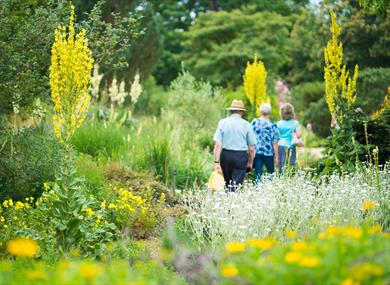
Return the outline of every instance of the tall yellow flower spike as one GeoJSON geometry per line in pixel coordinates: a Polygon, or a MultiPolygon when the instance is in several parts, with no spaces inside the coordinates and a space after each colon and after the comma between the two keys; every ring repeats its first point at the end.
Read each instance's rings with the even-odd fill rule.
{"type": "Polygon", "coordinates": [[[258,61],[256,53],[252,64],[248,62],[245,71],[243,78],[244,82],[244,87],[245,93],[251,104],[255,106],[257,115],[260,115],[260,111],[259,108],[262,103],[270,103],[270,100],[266,93],[266,83],[267,73],[264,65],[262,61],[258,61]]]}
{"type": "Polygon", "coordinates": [[[75,131],[81,124],[85,118],[87,110],[89,106],[91,98],[89,94],[91,81],[91,72],[93,65],[92,51],[88,47],[85,29],[76,35],[74,25],[74,6],[71,4],[71,14],[69,20],[68,32],[65,26],[58,26],[55,32],[55,40],[52,47],[50,74],[51,97],[54,104],[53,126],[55,134],[60,141],[65,143],[69,141],[75,131]]]}
{"type": "Polygon", "coordinates": [[[343,49],[342,42],[338,43],[338,38],[341,32],[341,28],[337,23],[334,14],[332,10],[330,10],[331,22],[330,30],[332,37],[324,50],[325,67],[324,70],[325,87],[326,99],[330,112],[341,124],[343,109],[346,108],[350,109],[356,100],[356,84],[358,73],[358,65],[355,66],[354,74],[352,78],[343,63],[343,49]]]}

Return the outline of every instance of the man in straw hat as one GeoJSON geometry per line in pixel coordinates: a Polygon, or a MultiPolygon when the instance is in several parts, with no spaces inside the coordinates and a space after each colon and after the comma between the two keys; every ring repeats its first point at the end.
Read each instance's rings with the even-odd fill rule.
{"type": "Polygon", "coordinates": [[[247,170],[250,171],[252,168],[255,151],[254,146],[256,142],[256,137],[249,122],[248,122],[242,118],[246,111],[243,102],[240,100],[233,100],[231,107],[227,108],[230,112],[230,116],[221,120],[214,136],[215,143],[214,154],[214,158],[215,170],[223,173],[226,185],[229,191],[236,191],[237,187],[242,184],[247,170]]]}

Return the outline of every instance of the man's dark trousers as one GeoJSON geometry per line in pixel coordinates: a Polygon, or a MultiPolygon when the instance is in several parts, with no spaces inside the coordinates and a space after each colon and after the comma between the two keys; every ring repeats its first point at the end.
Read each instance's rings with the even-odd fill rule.
{"type": "Polygon", "coordinates": [[[238,185],[243,183],[245,175],[247,169],[247,165],[249,157],[247,151],[239,151],[229,150],[223,149],[221,153],[220,160],[222,170],[226,185],[229,191],[236,191],[238,185]]]}

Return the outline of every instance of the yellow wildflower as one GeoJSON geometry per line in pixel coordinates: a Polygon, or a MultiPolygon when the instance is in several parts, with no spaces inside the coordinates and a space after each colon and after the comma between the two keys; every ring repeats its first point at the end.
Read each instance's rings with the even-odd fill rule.
{"type": "Polygon", "coordinates": [[[344,280],[343,280],[340,285],[359,285],[359,283],[354,281],[352,278],[348,278],[344,280]]]}
{"type": "Polygon", "coordinates": [[[362,229],[358,228],[348,227],[346,229],[345,227],[344,233],[346,236],[351,237],[355,239],[360,239],[362,237],[363,233],[362,229]]]}
{"type": "Polygon", "coordinates": [[[309,247],[309,245],[304,241],[297,241],[299,242],[294,242],[292,245],[292,249],[295,251],[299,251],[308,249],[309,247]]]}
{"type": "Polygon", "coordinates": [[[300,260],[299,265],[303,267],[309,267],[309,268],[317,266],[319,263],[319,258],[317,257],[313,257],[308,256],[304,257],[300,260]]]}
{"type": "Polygon", "coordinates": [[[230,242],[226,244],[225,247],[226,252],[231,253],[237,253],[241,252],[245,250],[245,244],[241,242],[230,242]]]}
{"type": "Polygon", "coordinates": [[[27,278],[31,280],[45,280],[47,279],[47,275],[45,271],[41,270],[32,270],[34,271],[27,272],[27,278]]]}
{"type": "Polygon", "coordinates": [[[249,246],[257,248],[263,250],[268,250],[272,248],[276,243],[276,241],[271,239],[264,239],[262,240],[249,240],[248,243],[249,246]]]}
{"type": "Polygon", "coordinates": [[[19,201],[17,201],[15,205],[14,209],[17,210],[23,209],[25,205],[23,205],[25,204],[19,201]]]}
{"type": "Polygon", "coordinates": [[[59,262],[58,265],[58,269],[62,271],[68,269],[70,266],[70,262],[66,260],[63,260],[59,262]]]}
{"type": "Polygon", "coordinates": [[[21,257],[32,257],[36,255],[38,251],[39,248],[36,241],[24,238],[20,238],[9,241],[7,244],[7,249],[10,254],[14,256],[21,257]]]}
{"type": "Polygon", "coordinates": [[[371,227],[368,229],[368,233],[372,235],[372,234],[376,234],[381,232],[382,230],[382,229],[381,225],[377,224],[378,225],[375,225],[371,227]]]}
{"type": "Polygon", "coordinates": [[[84,263],[80,265],[80,275],[86,279],[94,279],[102,274],[102,269],[96,265],[91,263],[84,263]]]}
{"type": "Polygon", "coordinates": [[[300,261],[302,257],[303,256],[301,252],[293,251],[288,252],[285,256],[285,258],[284,258],[287,263],[296,263],[300,261]]]}
{"type": "Polygon", "coordinates": [[[114,244],[111,242],[107,244],[107,249],[110,253],[111,252],[114,250],[114,244]]]}
{"type": "Polygon", "coordinates": [[[369,200],[367,200],[363,202],[362,206],[362,210],[367,211],[374,209],[376,206],[376,205],[375,201],[369,200]]]}
{"type": "Polygon", "coordinates": [[[293,239],[297,238],[298,234],[296,231],[289,229],[287,229],[286,232],[287,237],[291,239],[293,239]]]}
{"type": "Polygon", "coordinates": [[[238,271],[237,267],[236,267],[233,265],[227,265],[222,268],[220,272],[223,277],[233,277],[237,275],[238,275],[238,271]]]}
{"type": "Polygon", "coordinates": [[[369,263],[362,263],[357,265],[352,268],[350,274],[353,279],[360,281],[367,279],[371,276],[380,276],[384,273],[383,268],[377,265],[369,263]]]}
{"type": "Polygon", "coordinates": [[[320,233],[319,236],[320,239],[331,238],[335,237],[334,236],[343,234],[344,230],[344,228],[343,227],[335,226],[329,226],[325,231],[320,233]]]}
{"type": "Polygon", "coordinates": [[[72,257],[79,257],[80,255],[80,250],[79,249],[75,249],[71,251],[70,254],[72,257]]]}
{"type": "Polygon", "coordinates": [[[49,191],[50,189],[49,183],[48,182],[44,182],[43,184],[44,188],[45,191],[49,191]]]}
{"type": "Polygon", "coordinates": [[[94,215],[94,211],[90,208],[88,208],[84,211],[86,212],[88,217],[90,217],[94,215]]]}
{"type": "Polygon", "coordinates": [[[111,203],[110,203],[108,207],[110,209],[115,209],[117,206],[115,204],[111,203]]]}

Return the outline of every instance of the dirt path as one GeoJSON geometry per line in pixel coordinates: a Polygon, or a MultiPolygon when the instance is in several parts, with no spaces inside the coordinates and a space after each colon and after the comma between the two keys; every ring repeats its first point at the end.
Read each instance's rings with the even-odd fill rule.
{"type": "Polygon", "coordinates": [[[304,147],[302,148],[298,148],[298,154],[306,154],[314,157],[319,159],[320,158],[323,156],[322,151],[325,149],[321,147],[310,148],[304,147]]]}

